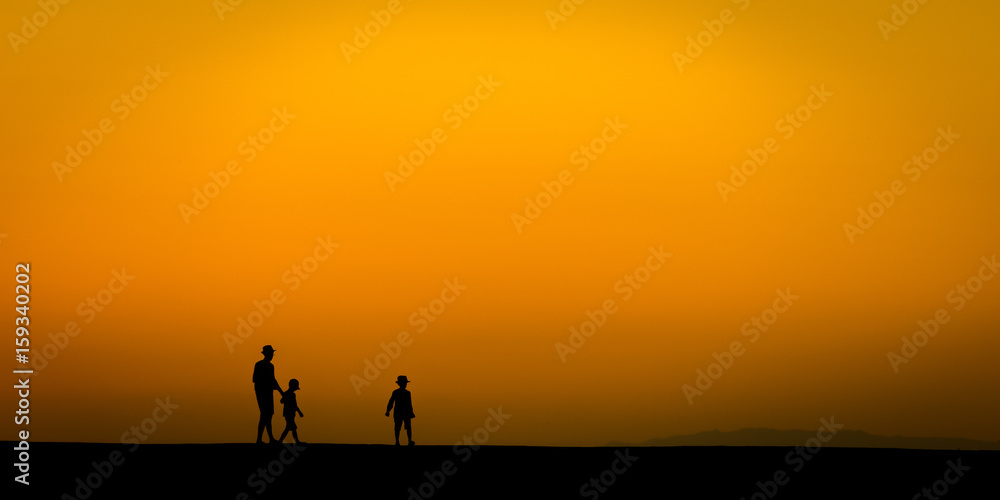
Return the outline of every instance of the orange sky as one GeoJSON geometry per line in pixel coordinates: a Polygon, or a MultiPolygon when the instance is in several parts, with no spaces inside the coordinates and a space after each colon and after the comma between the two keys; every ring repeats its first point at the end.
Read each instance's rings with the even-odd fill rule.
{"type": "MultiPolygon", "coordinates": [[[[371,1],[343,3],[246,1],[228,10],[209,0],[148,3],[71,2],[49,16],[35,1],[13,0],[0,6],[9,48],[0,51],[4,116],[0,251],[12,290],[17,262],[31,262],[32,438],[45,441],[116,441],[166,397],[179,407],[150,438],[153,442],[231,442],[252,440],[257,416],[250,376],[262,344],[274,344],[277,378],[301,381],[299,437],[314,442],[390,443],[392,423],[381,414],[399,373],[412,379],[416,442],[450,444],[476,429],[498,406],[512,415],[490,444],[590,445],[744,427],[812,428],[821,416],[876,434],[996,439],[1000,281],[969,281],[1000,248],[996,124],[1000,6],[992,2],[927,2],[892,30],[893,2],[715,1],[711,2],[589,1],[555,18],[560,2],[371,1]],[[941,308],[950,319],[906,364],[889,357],[941,308]],[[738,340],[741,354],[701,395],[688,397],[684,389],[738,340]],[[411,342],[369,386],[351,383],[404,330],[411,342]],[[283,300],[241,344],[225,337],[274,292],[283,300]],[[569,353],[572,331],[607,306],[604,324],[569,353]],[[870,225],[857,212],[892,199],[870,225]],[[744,324],[762,315],[774,323],[756,336],[744,324]],[[771,315],[779,290],[798,297],[771,315]],[[436,302],[453,279],[462,289],[436,302]],[[60,340],[70,321],[80,333],[60,340]],[[127,287],[108,281],[127,273],[127,287]]],[[[0,315],[13,325],[12,306],[0,315]]]]}

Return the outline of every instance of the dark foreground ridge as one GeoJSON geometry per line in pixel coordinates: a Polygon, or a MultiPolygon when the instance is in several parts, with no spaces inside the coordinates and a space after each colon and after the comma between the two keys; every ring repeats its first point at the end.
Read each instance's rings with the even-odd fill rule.
{"type": "Polygon", "coordinates": [[[287,445],[261,447],[251,444],[127,445],[76,443],[31,443],[31,484],[27,488],[8,479],[13,498],[77,499],[81,500],[155,498],[187,499],[330,498],[420,499],[431,498],[588,498],[726,498],[734,500],[849,498],[995,498],[996,478],[1000,472],[1000,452],[989,451],[779,447],[611,447],[577,448],[484,446],[474,450],[468,447],[308,444],[298,447],[287,445]]]}

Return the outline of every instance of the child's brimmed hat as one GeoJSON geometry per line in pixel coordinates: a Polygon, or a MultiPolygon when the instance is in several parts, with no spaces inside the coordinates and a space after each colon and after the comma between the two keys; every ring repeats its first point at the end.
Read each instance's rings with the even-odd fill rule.
{"type": "Polygon", "coordinates": [[[291,379],[289,382],[289,390],[300,390],[299,383],[297,379],[291,379]]]}

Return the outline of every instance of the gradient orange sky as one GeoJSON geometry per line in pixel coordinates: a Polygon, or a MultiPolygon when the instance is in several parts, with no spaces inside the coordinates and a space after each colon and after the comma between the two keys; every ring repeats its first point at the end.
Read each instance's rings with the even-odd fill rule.
{"type": "Polygon", "coordinates": [[[39,441],[114,441],[151,414],[157,397],[181,406],[150,438],[151,442],[249,442],[258,417],[250,377],[262,344],[274,344],[277,378],[301,381],[299,437],[312,442],[391,443],[391,422],[382,415],[397,374],[411,378],[417,443],[450,445],[478,427],[498,406],[512,416],[489,444],[590,445],[748,427],[812,429],[822,416],[873,434],[998,439],[1000,281],[987,281],[959,311],[953,293],[1000,251],[996,116],[1000,4],[929,0],[885,38],[878,22],[892,22],[894,1],[795,2],[791,0],[676,2],[591,0],[552,26],[560,1],[244,2],[226,11],[207,0],[152,3],[69,2],[20,44],[25,22],[42,8],[34,0],[11,0],[0,8],[9,46],[0,52],[3,103],[0,249],[10,289],[4,322],[14,325],[14,264],[31,262],[32,438],[39,441]],[[894,369],[888,357],[940,308],[952,318],[912,359],[894,369]],[[383,373],[357,392],[350,380],[403,330],[413,339],[383,373]],[[708,390],[689,401],[683,390],[736,340],[746,349],[708,390]],[[609,299],[616,311],[576,351],[561,358],[557,346],[609,299]],[[277,289],[285,300],[241,343],[228,345],[224,337],[277,289]],[[800,297],[752,344],[743,325],[772,306],[780,288],[800,297]],[[733,193],[720,194],[719,184],[765,143],[776,148],[733,193]],[[906,189],[861,235],[845,232],[896,181],[906,189]],[[417,320],[454,278],[467,288],[424,328],[417,320]],[[910,158],[924,153],[949,126],[954,137],[916,181],[910,158]],[[672,255],[631,292],[618,282],[650,262],[650,247],[672,255]],[[397,10],[364,47],[344,53],[377,10],[397,10]],[[54,166],[103,124],[109,130],[74,168],[54,166]],[[435,138],[434,151],[398,181],[400,159],[435,138]],[[228,168],[237,173],[193,215],[196,197],[228,168]],[[319,237],[338,245],[329,258],[310,268],[319,237]],[[134,277],[118,294],[101,293],[121,270],[134,277]],[[723,27],[698,54],[686,38],[723,27]],[[53,342],[72,321],[80,331],[59,349],[53,342]],[[87,298],[112,299],[92,314],[87,298]],[[543,183],[560,194],[548,205],[543,183]],[[675,52],[694,56],[679,69],[675,52]],[[548,206],[535,213],[526,197],[548,206]]]}

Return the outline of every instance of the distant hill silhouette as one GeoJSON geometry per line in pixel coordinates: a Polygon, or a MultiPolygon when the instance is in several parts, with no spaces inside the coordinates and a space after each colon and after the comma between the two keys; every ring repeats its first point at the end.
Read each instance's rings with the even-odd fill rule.
{"type": "MultiPolygon", "coordinates": [[[[607,446],[738,446],[777,446],[781,447],[802,446],[807,440],[816,436],[816,431],[796,430],[781,430],[765,428],[749,428],[726,432],[715,430],[688,435],[652,439],[636,444],[631,443],[611,442],[607,446]]],[[[931,438],[873,435],[863,431],[842,429],[824,446],[847,448],[885,448],[939,450],[1000,450],[1000,441],[982,441],[960,438],[931,438]]]]}

